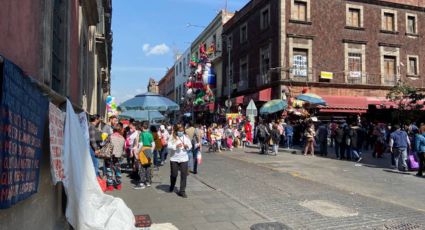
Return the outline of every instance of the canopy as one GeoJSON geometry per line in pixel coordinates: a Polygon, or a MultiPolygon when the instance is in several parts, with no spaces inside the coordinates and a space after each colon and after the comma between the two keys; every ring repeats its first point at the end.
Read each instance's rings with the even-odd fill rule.
{"type": "Polygon", "coordinates": [[[277,99],[269,101],[263,105],[260,109],[260,114],[270,114],[278,112],[283,110],[287,108],[287,102],[280,99],[277,99]]]}
{"type": "Polygon", "coordinates": [[[173,101],[169,99],[158,94],[148,92],[148,93],[141,94],[136,96],[135,97],[128,100],[119,105],[118,108],[123,111],[130,110],[144,110],[163,111],[161,112],[170,111],[175,111],[180,109],[179,105],[177,104],[173,101]]]}
{"type": "Polygon", "coordinates": [[[128,110],[130,111],[125,111],[120,114],[119,117],[119,118],[128,119],[132,118],[139,121],[143,121],[160,120],[164,120],[165,118],[161,113],[157,111],[137,110],[128,110]]]}
{"type": "Polygon", "coordinates": [[[305,94],[298,95],[296,98],[296,99],[304,101],[314,105],[326,105],[325,99],[324,101],[323,98],[315,94],[311,93],[303,93],[305,94]]]}

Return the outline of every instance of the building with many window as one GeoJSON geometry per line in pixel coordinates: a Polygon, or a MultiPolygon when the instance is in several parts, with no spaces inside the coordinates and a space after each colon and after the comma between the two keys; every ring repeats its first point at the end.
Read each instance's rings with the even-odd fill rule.
{"type": "Polygon", "coordinates": [[[158,83],[159,94],[172,100],[175,101],[175,85],[174,87],[175,81],[175,73],[176,67],[174,66],[170,68],[169,68],[166,73],[161,79],[158,83]]]}
{"type": "MultiPolygon", "coordinates": [[[[61,107],[68,97],[77,111],[84,111],[90,114],[106,115],[105,97],[110,94],[110,79],[112,43],[111,20],[112,14],[112,0],[28,0],[12,1],[2,0],[0,4],[0,54],[21,68],[26,75],[30,76],[52,103],[61,107]]],[[[7,209],[1,211],[0,220],[2,229],[22,229],[30,227],[36,229],[70,229],[64,214],[66,206],[66,198],[62,184],[52,185],[50,169],[50,156],[49,145],[44,145],[40,163],[40,172],[38,192],[30,197],[7,209]]],[[[42,140],[44,144],[49,143],[47,134],[47,139],[42,140]]],[[[2,60],[0,60],[0,72],[1,70],[2,60]]]]}
{"type": "Polygon", "coordinates": [[[175,64],[175,82],[174,86],[175,94],[175,99],[177,104],[182,105],[184,101],[184,99],[187,90],[185,84],[187,81],[191,70],[189,65],[191,58],[191,51],[189,47],[183,54],[178,56],[176,61],[175,64]]]}
{"type": "Polygon", "coordinates": [[[236,14],[230,21],[225,24],[223,33],[227,38],[226,45],[230,47],[229,52],[225,49],[223,56],[224,72],[230,81],[223,81],[224,85],[232,81],[230,95],[237,104],[242,103],[246,105],[249,100],[264,101],[282,97],[282,91],[296,96],[306,89],[323,97],[328,101],[330,111],[335,108],[334,112],[350,112],[350,109],[367,109],[368,105],[376,103],[384,99],[389,89],[400,82],[406,83],[419,88],[425,88],[424,81],[421,75],[425,69],[424,37],[425,27],[420,27],[421,23],[425,23],[425,1],[397,0],[368,1],[364,0],[289,0],[285,1],[273,0],[252,0],[236,14]],[[350,101],[362,101],[362,104],[351,105],[350,101]],[[342,97],[346,103],[340,103],[342,97]]]}

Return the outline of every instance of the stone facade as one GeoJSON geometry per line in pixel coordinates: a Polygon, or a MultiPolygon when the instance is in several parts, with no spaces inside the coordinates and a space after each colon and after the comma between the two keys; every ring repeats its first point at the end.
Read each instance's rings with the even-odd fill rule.
{"type": "MultiPolygon", "coordinates": [[[[105,97],[110,94],[110,77],[112,42],[111,22],[112,4],[111,0],[88,0],[84,1],[74,0],[28,0],[16,1],[0,0],[0,54],[16,64],[28,75],[36,80],[49,96],[52,102],[59,106],[65,101],[65,97],[69,98],[75,106],[77,111],[84,110],[89,113],[105,114],[105,97]]],[[[0,211],[0,225],[2,229],[24,229],[30,227],[36,229],[70,229],[64,216],[66,205],[66,197],[61,183],[53,187],[50,172],[49,138],[47,134],[42,144],[45,150],[41,158],[40,167],[40,179],[38,192],[29,198],[7,209],[0,211]]]]}
{"type": "Polygon", "coordinates": [[[312,92],[324,95],[348,95],[385,96],[387,90],[401,81],[425,89],[425,82],[421,76],[425,68],[425,60],[424,39],[421,35],[425,33],[423,25],[425,22],[424,1],[322,0],[318,1],[306,0],[289,0],[285,1],[269,0],[252,0],[224,26],[224,35],[233,37],[229,62],[226,53],[223,55],[225,68],[224,72],[230,69],[236,82],[248,79],[250,89],[244,90],[237,88],[232,91],[232,97],[249,94],[267,88],[272,88],[272,98],[280,98],[282,85],[293,86],[293,92],[308,87],[312,92]],[[241,61],[248,59],[248,76],[243,76],[241,61]],[[246,24],[248,40],[241,42],[241,28],[246,24]],[[322,72],[329,72],[333,75],[330,80],[322,77],[322,72]],[[269,25],[263,25],[264,15],[270,15],[269,25]],[[270,58],[264,62],[264,52],[270,58]],[[229,68],[227,63],[233,63],[229,68]]]}

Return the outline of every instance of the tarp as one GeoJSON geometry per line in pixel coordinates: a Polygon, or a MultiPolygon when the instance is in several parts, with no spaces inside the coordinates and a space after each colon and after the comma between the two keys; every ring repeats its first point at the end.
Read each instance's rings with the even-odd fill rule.
{"type": "Polygon", "coordinates": [[[64,171],[66,176],[63,182],[67,198],[66,218],[73,228],[78,230],[99,229],[113,230],[120,229],[136,229],[134,226],[135,220],[132,212],[121,199],[110,196],[103,193],[97,181],[89,151],[78,118],[73,109],[71,103],[67,100],[67,108],[64,138],[64,171]]]}

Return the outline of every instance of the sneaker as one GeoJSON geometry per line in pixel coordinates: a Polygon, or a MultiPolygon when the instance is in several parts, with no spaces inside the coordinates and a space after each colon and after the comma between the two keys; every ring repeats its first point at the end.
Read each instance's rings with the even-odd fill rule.
{"type": "Polygon", "coordinates": [[[162,166],[164,166],[164,161],[163,161],[159,164],[162,166]]]}
{"type": "Polygon", "coordinates": [[[151,187],[151,185],[148,181],[146,184],[147,187],[151,187]]]}
{"type": "Polygon", "coordinates": [[[122,186],[123,185],[120,184],[116,185],[116,189],[119,190],[123,189],[122,188],[122,186]]]}
{"type": "Polygon", "coordinates": [[[111,184],[109,187],[108,185],[106,191],[113,191],[114,189],[114,188],[111,184]]]}
{"type": "Polygon", "coordinates": [[[138,190],[145,189],[145,185],[142,183],[141,183],[137,185],[132,189],[138,190]]]}
{"type": "Polygon", "coordinates": [[[362,157],[358,157],[360,158],[356,161],[359,162],[362,160],[362,157]]]}

